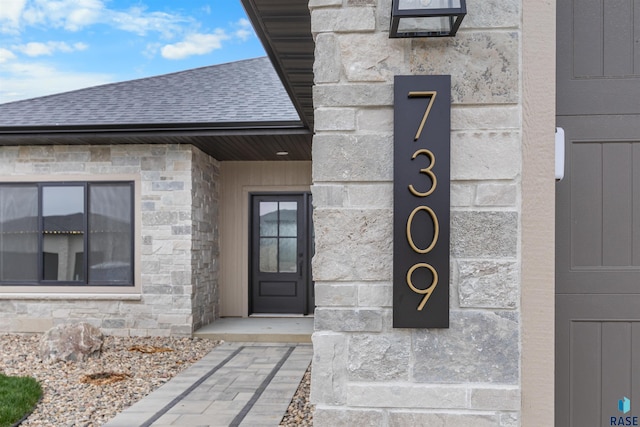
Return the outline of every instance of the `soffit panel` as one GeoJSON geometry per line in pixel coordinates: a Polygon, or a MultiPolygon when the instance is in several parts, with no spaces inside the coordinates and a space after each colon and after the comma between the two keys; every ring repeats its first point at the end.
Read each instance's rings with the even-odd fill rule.
{"type": "Polygon", "coordinates": [[[41,145],[109,145],[132,144],[192,144],[219,161],[236,160],[240,161],[281,160],[311,160],[311,133],[306,133],[252,135],[248,134],[234,135],[173,135],[160,133],[152,135],[124,135],[115,133],[110,135],[80,134],[44,134],[6,135],[0,136],[0,146],[41,145]],[[284,151],[289,152],[287,156],[280,156],[275,153],[284,151]]]}
{"type": "Polygon", "coordinates": [[[313,78],[314,44],[311,32],[310,12],[307,1],[295,0],[241,0],[267,52],[283,82],[304,122],[313,130],[313,109],[312,94],[313,78]]]}

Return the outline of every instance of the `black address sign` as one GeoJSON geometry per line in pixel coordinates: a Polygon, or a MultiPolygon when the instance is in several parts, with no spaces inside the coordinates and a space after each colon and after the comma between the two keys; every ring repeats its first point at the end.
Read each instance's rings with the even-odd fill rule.
{"type": "Polygon", "coordinates": [[[450,97],[451,79],[449,75],[432,76],[395,76],[394,85],[394,244],[393,267],[393,328],[449,328],[449,229],[450,207],[450,118],[451,102],[450,97]]]}

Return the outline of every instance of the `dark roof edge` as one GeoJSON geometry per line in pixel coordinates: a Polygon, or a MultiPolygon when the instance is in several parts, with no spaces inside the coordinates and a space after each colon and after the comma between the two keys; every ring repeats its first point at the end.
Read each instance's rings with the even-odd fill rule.
{"type": "Polygon", "coordinates": [[[310,128],[310,125],[305,114],[304,109],[301,105],[295,94],[279,60],[271,45],[271,42],[264,27],[263,23],[258,14],[253,0],[241,0],[241,3],[248,17],[251,22],[256,33],[261,42],[264,49],[288,94],[299,116],[303,122],[305,127],[310,128]]]}
{"type": "Polygon", "coordinates": [[[89,134],[93,135],[100,134],[137,135],[143,134],[151,136],[156,133],[166,136],[173,135],[187,134],[192,136],[225,135],[291,134],[309,134],[310,130],[297,120],[289,122],[238,122],[216,123],[168,123],[146,124],[80,125],[48,126],[0,126],[0,136],[41,136],[76,135],[89,134]]]}

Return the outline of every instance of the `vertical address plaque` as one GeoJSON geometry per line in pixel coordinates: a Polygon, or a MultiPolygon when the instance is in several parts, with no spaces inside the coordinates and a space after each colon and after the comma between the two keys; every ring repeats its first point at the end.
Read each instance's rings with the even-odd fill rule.
{"type": "Polygon", "coordinates": [[[393,277],[393,328],[449,328],[449,229],[450,207],[450,95],[451,79],[449,75],[432,76],[395,76],[394,85],[394,234],[393,277]]]}

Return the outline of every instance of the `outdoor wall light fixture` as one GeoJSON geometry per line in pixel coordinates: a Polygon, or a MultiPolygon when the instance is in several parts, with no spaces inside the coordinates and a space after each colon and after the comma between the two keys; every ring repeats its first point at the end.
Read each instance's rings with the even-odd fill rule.
{"type": "Polygon", "coordinates": [[[389,36],[391,38],[436,37],[446,37],[455,35],[466,13],[466,5],[465,0],[392,0],[391,22],[389,36]]]}

